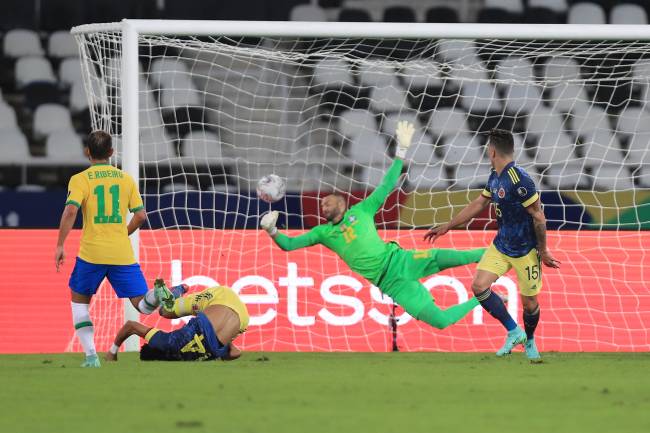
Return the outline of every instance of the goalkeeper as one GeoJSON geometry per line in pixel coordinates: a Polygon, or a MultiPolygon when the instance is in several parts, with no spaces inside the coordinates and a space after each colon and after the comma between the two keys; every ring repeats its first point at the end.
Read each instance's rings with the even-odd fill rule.
{"type": "Polygon", "coordinates": [[[444,310],[437,306],[428,290],[418,280],[446,269],[478,262],[484,253],[484,248],[462,251],[450,249],[404,250],[395,242],[384,242],[378,235],[374,221],[374,216],[396,184],[401,173],[406,152],[410,145],[414,131],[413,125],[405,121],[399,121],[396,132],[397,144],[396,158],[380,184],[366,199],[348,209],[344,197],[336,194],[328,195],[321,200],[321,212],[328,222],[313,228],[307,233],[291,238],[279,232],[276,227],[278,212],[274,211],[265,214],[261,221],[261,226],[282,250],[289,251],[314,245],[321,244],[334,252],[354,271],[368,280],[405,309],[410,315],[438,329],[444,329],[460,320],[480,303],[474,298],[444,310]]]}

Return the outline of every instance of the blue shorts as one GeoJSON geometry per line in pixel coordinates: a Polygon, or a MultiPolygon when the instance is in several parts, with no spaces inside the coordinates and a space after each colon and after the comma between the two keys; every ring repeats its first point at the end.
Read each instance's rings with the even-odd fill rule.
{"type": "Polygon", "coordinates": [[[76,262],[69,281],[69,287],[75,292],[84,295],[90,296],[94,295],[105,277],[107,278],[119,298],[129,298],[144,295],[148,290],[147,284],[139,264],[123,265],[115,265],[95,264],[87,262],[77,256],[76,262]]]}

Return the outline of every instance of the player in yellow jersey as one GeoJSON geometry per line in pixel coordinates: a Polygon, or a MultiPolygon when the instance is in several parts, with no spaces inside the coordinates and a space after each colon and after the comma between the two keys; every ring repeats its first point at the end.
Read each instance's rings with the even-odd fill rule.
{"type": "Polygon", "coordinates": [[[163,295],[162,300],[161,315],[168,318],[177,318],[191,315],[195,316],[186,325],[172,332],[165,332],[134,321],[129,321],[119,330],[112,347],[106,355],[106,360],[117,360],[117,353],[121,344],[131,335],[137,335],[145,339],[147,343],[141,347],[140,356],[142,360],[169,360],[184,361],[221,359],[226,360],[237,359],[242,352],[231,343],[235,338],[246,331],[249,321],[249,315],[245,305],[234,291],[228,287],[222,286],[213,287],[175,299],[162,280],[156,280],[156,286],[163,295]]]}
{"type": "Polygon", "coordinates": [[[130,298],[134,307],[144,314],[150,314],[159,306],[153,290],[149,290],[139,265],[135,259],[129,238],[146,220],[146,214],[138,188],[130,175],[108,163],[113,153],[111,136],[103,131],[93,131],[89,136],[84,151],[91,164],[89,168],[71,177],[69,182],[67,199],[61,219],[55,255],[57,273],[65,260],[64,243],[74,224],[79,208],[83,216],[83,228],[79,251],[70,279],[72,315],[76,334],[86,354],[86,359],[82,367],[100,367],[94,343],[94,331],[89,312],[89,302],[106,276],[119,298],[130,298]],[[130,211],[134,216],[127,226],[127,215],[130,211]]]}

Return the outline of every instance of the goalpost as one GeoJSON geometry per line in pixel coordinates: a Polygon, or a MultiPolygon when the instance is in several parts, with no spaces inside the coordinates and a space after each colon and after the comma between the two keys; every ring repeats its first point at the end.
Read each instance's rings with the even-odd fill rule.
{"type": "MultiPolygon", "coordinates": [[[[243,346],[255,350],[391,350],[391,302],[320,246],[285,254],[256,229],[259,216],[270,208],[255,199],[255,184],[260,176],[275,172],[287,180],[288,197],[271,207],[282,211],[281,225],[300,231],[318,223],[318,197],[334,191],[351,195],[351,204],[372,191],[391,162],[394,126],[399,118],[415,122],[417,130],[406,176],[378,214],[382,236],[407,248],[425,248],[421,229],[447,220],[480,192],[490,172],[484,153],[485,133],[495,126],[514,131],[517,162],[529,172],[540,189],[549,223],[549,248],[565,264],[559,272],[545,270],[540,335],[542,350],[650,350],[650,334],[642,318],[650,312],[650,293],[644,246],[650,239],[650,113],[648,103],[650,71],[649,28],[641,26],[344,23],[128,20],[117,23],[82,25],[71,30],[78,41],[93,127],[111,132],[116,142],[116,162],[139,182],[149,215],[149,229],[132,235],[132,244],[149,280],[161,276],[172,282],[203,286],[216,283],[234,286],[248,304],[253,318],[243,346]]],[[[404,314],[398,317],[398,342],[405,350],[493,350],[503,337],[499,326],[479,309],[452,329],[439,333],[404,314]]],[[[125,319],[139,317],[129,304],[116,303],[113,295],[102,288],[93,308],[99,350],[111,343],[113,330],[125,319]]],[[[443,307],[468,298],[473,268],[465,267],[422,280],[443,307]]],[[[486,246],[494,235],[494,219],[487,214],[440,240],[440,247],[464,248],[486,246]]],[[[506,275],[496,285],[510,297],[510,312],[519,317],[516,278],[506,275]]],[[[146,323],[167,326],[151,315],[146,323]]],[[[135,338],[127,348],[138,349],[135,338]]]]}

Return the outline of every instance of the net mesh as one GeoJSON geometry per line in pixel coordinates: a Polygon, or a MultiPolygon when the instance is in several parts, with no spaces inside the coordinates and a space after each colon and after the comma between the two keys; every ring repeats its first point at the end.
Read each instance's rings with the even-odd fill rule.
{"type": "MultiPolygon", "coordinates": [[[[398,120],[408,119],[417,125],[407,173],[376,218],[381,235],[408,248],[425,248],[419,228],[445,222],[477,195],[489,176],[491,166],[485,155],[486,132],[497,127],[514,131],[517,163],[529,173],[541,190],[549,227],[549,248],[564,264],[561,272],[546,272],[541,300],[543,314],[540,337],[548,350],[648,350],[650,337],[642,319],[650,310],[645,253],[650,201],[650,114],[647,110],[650,70],[647,41],[566,41],[283,38],[183,37],[139,35],[140,184],[150,221],[141,236],[140,259],[148,278],[159,276],[200,287],[216,283],[234,286],[247,301],[253,317],[250,330],[243,338],[244,348],[268,350],[390,350],[389,300],[320,246],[286,254],[256,230],[259,216],[270,206],[255,199],[255,184],[260,177],[273,172],[287,180],[287,196],[271,208],[281,210],[280,227],[301,231],[320,223],[317,199],[331,192],[345,193],[353,204],[373,190],[390,164],[395,146],[393,135],[398,120]]],[[[78,33],[93,126],[112,133],[116,142],[116,164],[121,164],[121,32],[78,33]]],[[[450,332],[437,333],[403,314],[399,321],[398,342],[407,350],[493,350],[501,341],[500,327],[479,309],[450,332]]],[[[424,280],[440,305],[447,306],[468,297],[473,268],[465,267],[424,280]]],[[[494,236],[495,220],[487,211],[463,230],[457,230],[441,240],[440,246],[459,248],[486,246],[494,236]]],[[[121,304],[102,299],[94,314],[118,326],[122,319],[121,304]]],[[[497,283],[512,296],[509,308],[517,316],[516,278],[509,274],[497,283]]],[[[113,335],[100,335],[100,344],[110,344],[113,335]]],[[[158,318],[148,317],[152,325],[166,326],[158,318]]]]}

